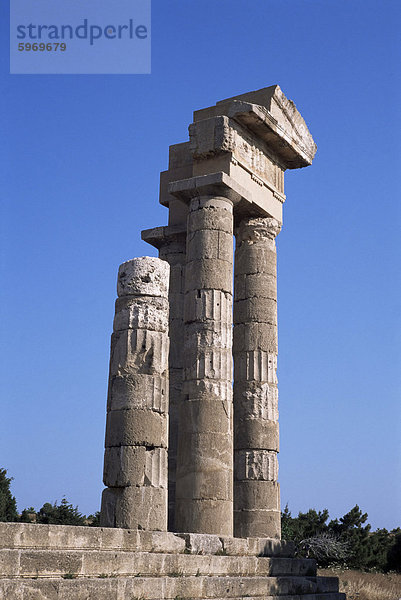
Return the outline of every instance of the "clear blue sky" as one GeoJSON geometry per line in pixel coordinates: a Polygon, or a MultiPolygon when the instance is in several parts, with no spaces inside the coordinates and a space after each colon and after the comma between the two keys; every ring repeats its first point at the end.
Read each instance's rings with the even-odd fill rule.
{"type": "Polygon", "coordinates": [[[158,205],[159,172],[167,168],[169,144],[185,141],[193,110],[214,104],[217,100],[277,83],[300,110],[319,148],[312,167],[287,173],[284,227],[279,236],[279,374],[281,443],[280,474],[283,506],[288,502],[291,511],[328,508],[332,517],[341,516],[358,502],[375,528],[401,526],[400,299],[400,43],[401,18],[399,1],[343,0],[152,0],[152,75],[81,75],[9,75],[7,1],[1,3],[1,155],[2,323],[0,463],[15,479],[12,486],[20,510],[65,497],[87,514],[98,510],[100,501],[109,350],[118,264],[133,257],[157,252],[140,240],[140,230],[167,223],[167,210],[158,205]]]}

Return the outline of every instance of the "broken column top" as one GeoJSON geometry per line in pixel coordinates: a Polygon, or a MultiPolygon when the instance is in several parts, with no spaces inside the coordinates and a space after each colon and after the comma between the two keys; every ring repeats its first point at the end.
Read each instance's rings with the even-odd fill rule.
{"type": "Polygon", "coordinates": [[[297,109],[293,101],[287,98],[277,84],[259,90],[242,94],[217,102],[215,106],[202,109],[194,112],[194,122],[218,116],[226,116],[241,124],[251,131],[270,148],[279,159],[285,169],[293,169],[307,166],[311,164],[317,148],[303,118],[297,109]]]}
{"type": "Polygon", "coordinates": [[[168,263],[158,258],[145,256],[132,259],[121,264],[119,268],[117,284],[117,293],[119,297],[128,296],[151,296],[168,298],[169,272],[170,268],[168,263]]]}

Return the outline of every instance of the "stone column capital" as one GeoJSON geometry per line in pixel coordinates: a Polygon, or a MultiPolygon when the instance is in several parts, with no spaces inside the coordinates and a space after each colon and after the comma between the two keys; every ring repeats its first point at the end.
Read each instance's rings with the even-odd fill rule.
{"type": "Polygon", "coordinates": [[[186,239],[186,226],[176,225],[171,226],[164,226],[143,230],[142,229],[141,236],[142,240],[159,249],[160,249],[169,244],[174,243],[185,243],[186,239]]]}
{"type": "Polygon", "coordinates": [[[250,203],[252,202],[251,196],[246,189],[239,184],[232,178],[224,172],[218,172],[205,175],[196,176],[188,179],[171,182],[168,188],[170,194],[182,200],[188,204],[194,199],[207,196],[214,197],[223,197],[231,201],[235,205],[244,200],[250,203]]]}
{"type": "Polygon", "coordinates": [[[246,217],[241,220],[236,228],[235,227],[234,233],[238,242],[254,243],[266,238],[274,240],[281,230],[282,224],[277,219],[270,217],[254,218],[256,217],[246,217]]]}

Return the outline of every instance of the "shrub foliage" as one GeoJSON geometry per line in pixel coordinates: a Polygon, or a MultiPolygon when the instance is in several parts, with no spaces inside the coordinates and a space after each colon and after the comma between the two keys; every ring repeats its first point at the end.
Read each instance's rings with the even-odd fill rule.
{"type": "Polygon", "coordinates": [[[355,569],[384,571],[395,570],[401,572],[401,529],[397,528],[390,531],[383,529],[378,529],[372,533],[371,526],[367,523],[368,515],[362,512],[358,505],[354,507],[340,519],[329,520],[329,510],[318,511],[311,509],[305,513],[300,512],[297,517],[293,518],[287,504],[282,513],[282,538],[296,542],[298,555],[315,558],[321,567],[334,566],[341,566],[355,569]]]}
{"type": "Polygon", "coordinates": [[[11,495],[10,486],[12,479],[7,477],[7,469],[0,469],[0,521],[13,521],[17,520],[18,516],[16,502],[15,497],[11,495]]]}

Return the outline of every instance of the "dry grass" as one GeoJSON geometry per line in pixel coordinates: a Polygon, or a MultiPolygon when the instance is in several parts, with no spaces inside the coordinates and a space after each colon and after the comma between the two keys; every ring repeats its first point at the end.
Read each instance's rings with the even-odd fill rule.
{"type": "Polygon", "coordinates": [[[388,574],[376,573],[366,573],[359,571],[350,570],[324,569],[320,569],[317,574],[325,576],[337,576],[340,581],[340,591],[345,592],[347,596],[347,600],[401,600],[401,574],[392,573],[388,574]]]}

